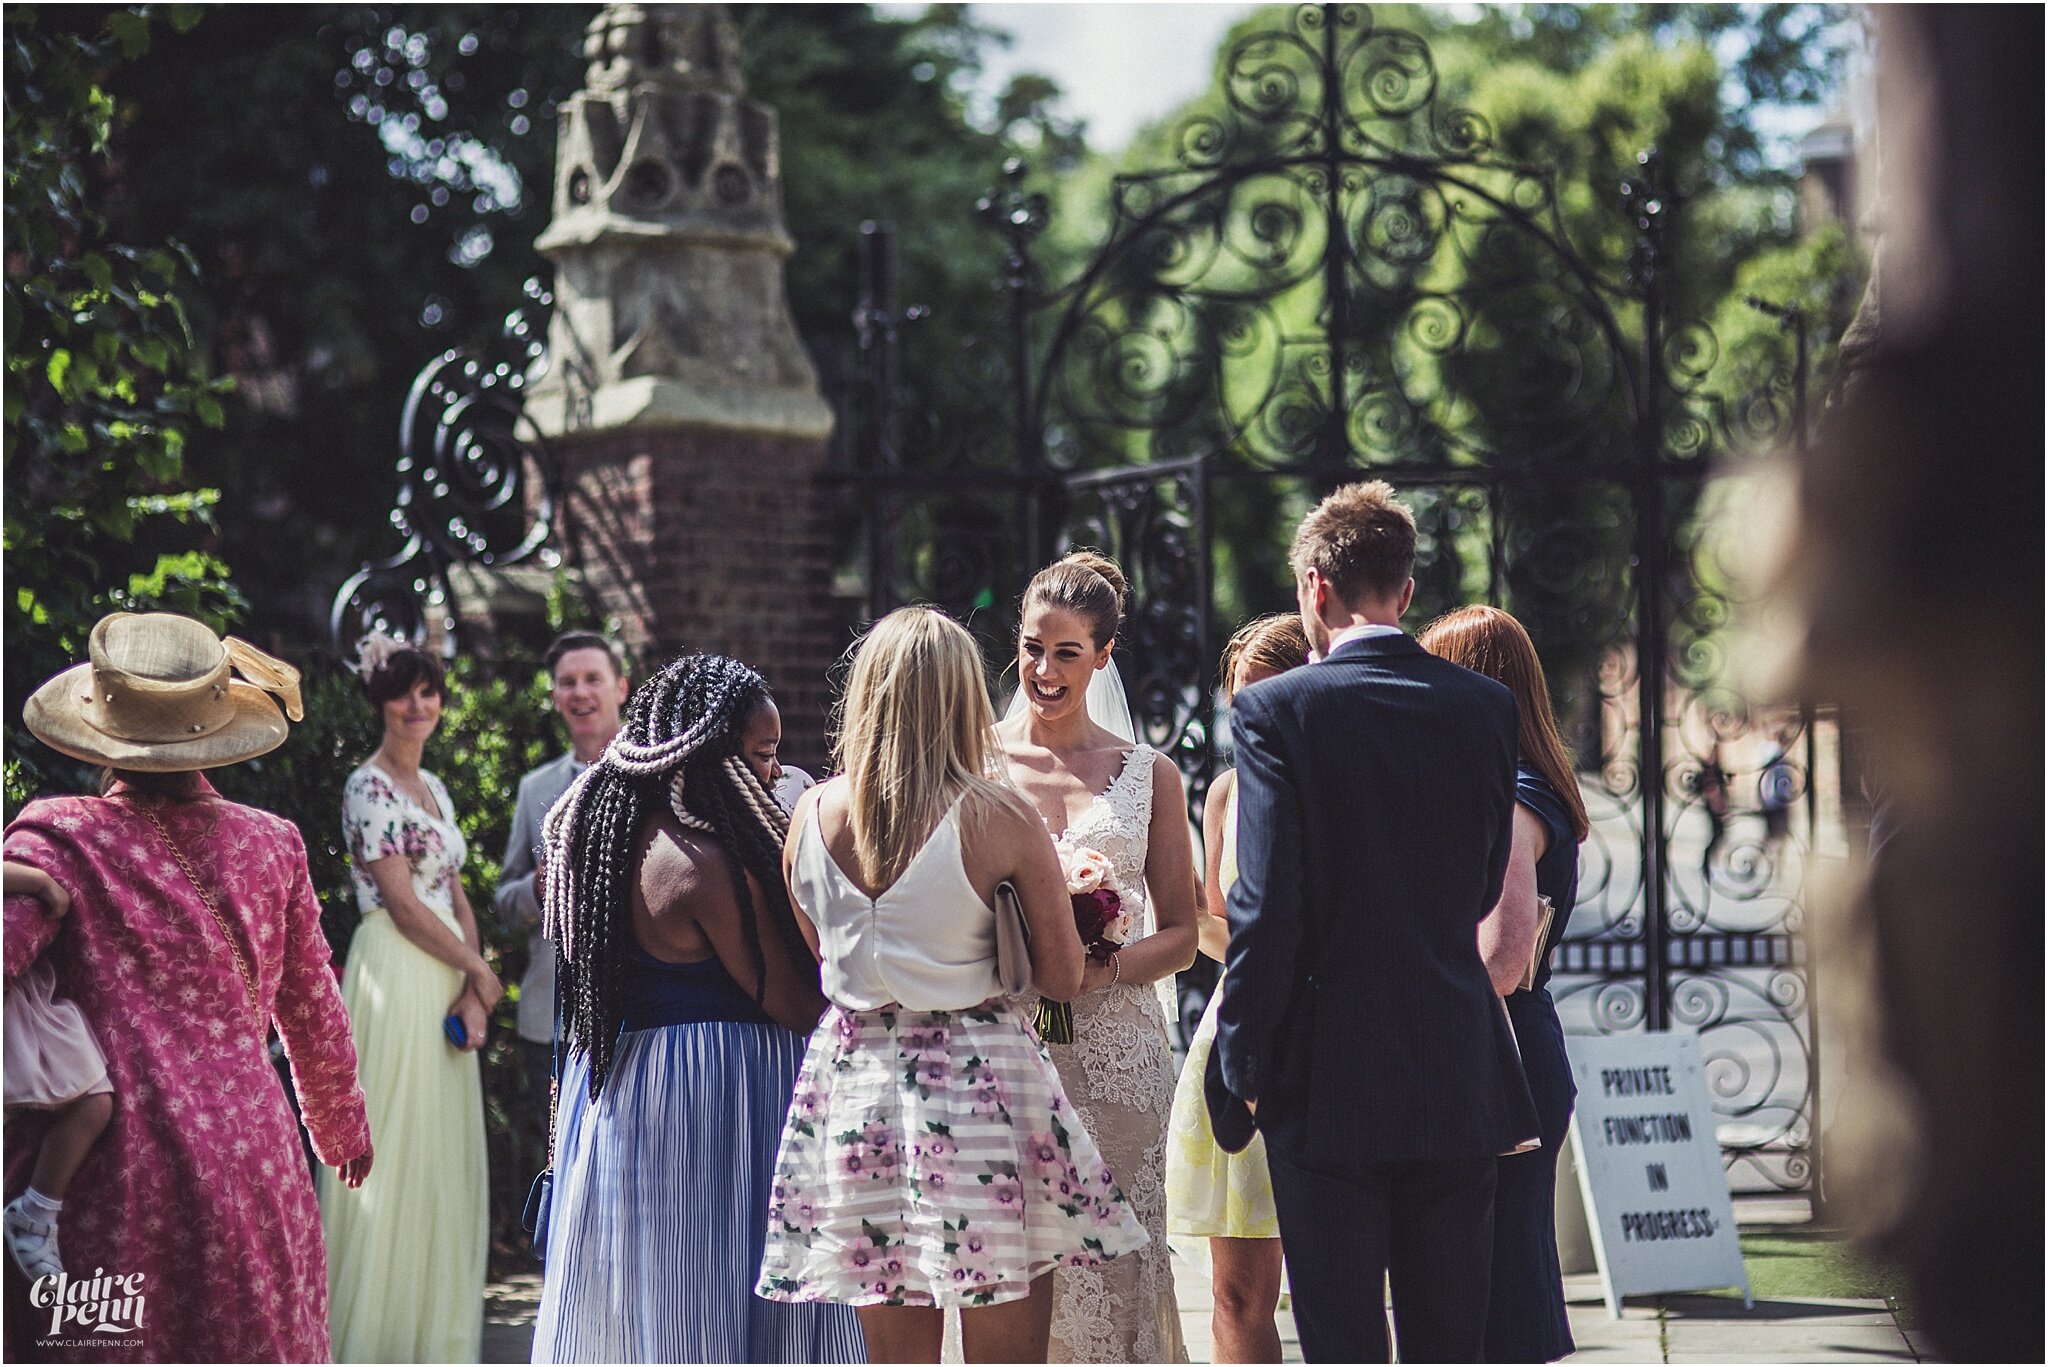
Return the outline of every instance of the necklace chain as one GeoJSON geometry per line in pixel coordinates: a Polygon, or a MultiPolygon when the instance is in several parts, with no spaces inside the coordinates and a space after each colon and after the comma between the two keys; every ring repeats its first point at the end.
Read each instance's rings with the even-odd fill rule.
{"type": "Polygon", "coordinates": [[[242,949],[230,930],[227,920],[213,895],[201,881],[184,851],[155,812],[141,803],[132,803],[133,808],[141,813],[156,830],[210,912],[226,943],[245,986],[251,1005],[261,1019],[263,1013],[253,973],[242,949]]]}

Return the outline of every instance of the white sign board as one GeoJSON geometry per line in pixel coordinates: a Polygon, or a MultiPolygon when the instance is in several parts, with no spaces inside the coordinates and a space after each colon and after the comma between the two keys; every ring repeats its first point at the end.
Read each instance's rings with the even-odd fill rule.
{"type": "Polygon", "coordinates": [[[1578,1093],[1569,1135],[1609,1311],[1618,1318],[1623,1296],[1739,1286],[1747,1306],[1751,1298],[1705,1078],[1698,1035],[1690,1032],[1675,1031],[1627,1036],[1570,1036],[1566,1044],[1578,1093]]]}

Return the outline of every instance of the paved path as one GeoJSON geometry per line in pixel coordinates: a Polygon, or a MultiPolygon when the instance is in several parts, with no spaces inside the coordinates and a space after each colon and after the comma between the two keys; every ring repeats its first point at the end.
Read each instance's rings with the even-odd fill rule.
{"type": "MultiPolygon", "coordinates": [[[[1596,1276],[1584,1275],[1566,1278],[1568,1306],[1578,1350],[1568,1361],[1659,1364],[1734,1362],[1762,1363],[1911,1362],[1922,1360],[1920,1348],[1882,1300],[1814,1300],[1761,1302],[1746,1312],[1739,1299],[1708,1296],[1667,1296],[1630,1301],[1620,1321],[1609,1319],[1596,1276]]],[[[529,1274],[489,1286],[481,1360],[490,1364],[528,1361],[532,1324],[539,1293],[539,1278],[529,1274]]],[[[1202,1241],[1175,1239],[1175,1272],[1184,1332],[1192,1361],[1207,1362],[1211,1353],[1209,1280],[1202,1241]]],[[[1291,1315],[1283,1308],[1280,1318],[1284,1361],[1302,1361],[1291,1315]]]]}

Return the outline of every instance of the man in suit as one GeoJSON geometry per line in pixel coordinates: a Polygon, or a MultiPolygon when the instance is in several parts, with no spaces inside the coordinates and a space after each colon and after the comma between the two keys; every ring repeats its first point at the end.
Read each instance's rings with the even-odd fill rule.
{"type": "Polygon", "coordinates": [[[577,776],[600,757],[619,729],[628,685],[620,649],[596,632],[569,632],[553,641],[545,658],[553,705],[568,729],[571,750],[527,773],[520,782],[514,816],[492,905],[502,924],[528,932],[529,963],[520,984],[516,1045],[529,1100],[517,1127],[536,1171],[546,1162],[549,1085],[555,1024],[555,949],[543,934],[536,885],[543,818],[577,776]]]}
{"type": "Polygon", "coordinates": [[[1318,662],[1240,691],[1231,714],[1238,775],[1238,879],[1227,898],[1231,941],[1207,1094],[1220,1143],[1241,1147],[1255,1125],[1264,1134],[1297,1323],[1308,1361],[1389,1361],[1379,1287],[1389,1279],[1402,1361],[1480,1361],[1488,1300],[1496,1158],[1539,1132],[1508,1024],[1479,953],[1475,932],[1502,892],[1514,805],[1517,716],[1511,693],[1495,682],[1428,654],[1396,625],[1413,597],[1414,517],[1383,481],[1346,486],[1329,496],[1300,526],[1291,555],[1302,619],[1318,662]]]}

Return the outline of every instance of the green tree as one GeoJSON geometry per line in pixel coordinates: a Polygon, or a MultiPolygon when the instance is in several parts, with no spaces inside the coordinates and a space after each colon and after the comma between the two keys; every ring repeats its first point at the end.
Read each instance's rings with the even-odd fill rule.
{"type": "MultiPolygon", "coordinates": [[[[153,6],[114,10],[85,32],[55,27],[36,6],[7,10],[5,375],[5,679],[6,800],[9,812],[37,790],[76,790],[81,773],[29,739],[19,720],[26,696],[45,677],[84,656],[88,631],[109,610],[183,611],[222,628],[246,606],[210,544],[218,493],[189,483],[190,438],[222,427],[228,381],[214,378],[190,326],[190,303],[197,291],[193,258],[177,241],[159,236],[122,240],[93,205],[93,177],[105,173],[117,108],[106,87],[108,75],[145,57],[160,29],[153,6]]],[[[189,30],[199,19],[198,6],[171,6],[167,18],[172,31],[189,30]]]]}
{"type": "MultiPolygon", "coordinates": [[[[1632,612],[1631,521],[1622,484],[1589,484],[1579,472],[1629,461],[1638,438],[1622,375],[1642,357],[1643,309],[1620,289],[1593,307],[1551,250],[1520,231],[1487,231],[1500,217],[1482,199],[1533,204],[1537,190],[1510,171],[1461,165],[1454,184],[1390,161],[1342,188],[1352,265],[1342,301],[1333,299],[1320,263],[1326,240],[1312,175],[1224,176],[1210,193],[1202,154],[1234,137],[1224,162],[1237,169],[1299,136],[1299,124],[1234,117],[1231,103],[1292,92],[1312,109],[1320,77],[1307,53],[1255,38],[1288,28],[1293,12],[1270,8],[1247,18],[1225,40],[1210,91],[1062,187],[1055,231],[1071,248],[1114,234],[1124,253],[1098,267],[1094,321],[1111,345],[1069,353],[1062,365],[1123,381],[1078,452],[1091,465],[1165,458],[1231,441],[1231,463],[1293,465],[1326,457],[1333,369],[1317,339],[1341,301],[1349,356],[1347,458],[1373,466],[1465,469],[1469,484],[1414,489],[1421,533],[1417,618],[1481,597],[1501,599],[1531,626],[1561,692],[1590,705],[1592,668],[1632,612]],[[1260,414],[1236,440],[1202,395],[1213,385],[1232,415],[1260,414]],[[1147,204],[1170,205],[1145,233],[1131,226],[1147,204]],[[1488,467],[1511,476],[1488,487],[1477,476],[1488,467]],[[1487,570],[1497,553],[1507,565],[1500,583],[1487,570]]],[[[1853,299],[1861,268],[1839,232],[1821,246],[1798,243],[1790,171],[1770,157],[1761,117],[1769,106],[1822,101],[1835,89],[1855,30],[1840,6],[1602,6],[1377,7],[1370,22],[1425,39],[1435,62],[1403,87],[1398,46],[1378,47],[1390,102],[1433,90],[1438,121],[1367,118],[1368,132],[1426,161],[1453,108],[1482,117],[1494,161],[1549,170],[1558,231],[1594,273],[1617,286],[1631,273],[1637,233],[1619,191],[1642,149],[1659,148],[1674,228],[1663,277],[1668,313],[1689,359],[1714,359],[1700,384],[1684,375],[1668,439],[1706,460],[1768,436],[1769,393],[1791,371],[1788,339],[1742,300],[1759,289],[1791,298],[1853,299]]],[[[1315,493],[1314,482],[1225,481],[1211,510],[1218,544],[1218,626],[1286,603],[1285,530],[1315,493]]],[[[1670,491],[1681,545],[1691,542],[1689,487],[1670,491]]],[[[1816,378],[1835,334],[1815,326],[1816,378]]],[[[1345,88],[1354,107],[1371,98],[1363,84],[1345,88]]]]}
{"type": "MultiPolygon", "coordinates": [[[[530,278],[550,276],[532,244],[550,216],[556,106],[584,82],[583,33],[596,5],[221,6],[197,32],[160,34],[152,50],[109,74],[109,173],[85,186],[118,232],[133,241],[175,237],[189,245],[208,287],[188,302],[199,354],[239,381],[224,433],[193,453],[191,475],[220,490],[219,539],[251,601],[254,626],[286,643],[319,641],[333,592],[361,561],[394,549],[386,518],[396,487],[397,426],[411,379],[444,348],[487,342],[530,278]]],[[[911,360],[927,367],[950,361],[995,312],[999,255],[973,222],[971,206],[1010,152],[1026,144],[1057,164],[1078,154],[1078,132],[1047,115],[1051,83],[1022,77],[986,111],[970,109],[969,85],[994,34],[960,6],[936,6],[916,19],[885,18],[866,5],[736,5],[751,93],[781,113],[786,216],[799,248],[786,269],[798,327],[831,373],[845,370],[856,284],[855,248],[863,219],[889,219],[903,228],[902,300],[931,310],[904,334],[911,360]]],[[[99,21],[83,7],[59,16],[75,32],[99,21]]]]}

